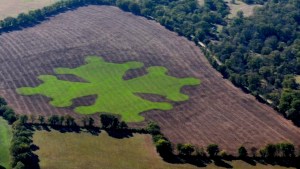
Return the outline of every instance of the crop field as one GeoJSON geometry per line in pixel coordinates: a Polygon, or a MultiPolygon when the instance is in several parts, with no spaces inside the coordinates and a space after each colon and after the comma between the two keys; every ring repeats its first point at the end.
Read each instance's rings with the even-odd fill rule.
{"type": "Polygon", "coordinates": [[[10,127],[7,122],[7,121],[2,118],[0,118],[0,152],[0,169],[2,165],[4,168],[8,168],[10,163],[10,155],[9,150],[10,146],[10,142],[12,138],[11,128],[10,127]]]}
{"type": "MultiPolygon", "coordinates": [[[[138,115],[144,116],[146,122],[150,120],[155,121],[160,125],[164,134],[174,143],[189,143],[201,146],[216,143],[229,152],[236,152],[237,147],[243,145],[250,149],[252,146],[261,147],[268,143],[275,143],[287,141],[300,145],[300,129],[285,119],[271,108],[257,101],[252,95],[244,93],[221,76],[209,63],[199,48],[189,41],[173,32],[169,31],[157,23],[122,11],[115,7],[101,6],[88,6],[60,14],[34,27],[7,33],[0,35],[0,95],[4,97],[13,109],[19,114],[50,115],[57,114],[64,115],[68,114],[80,120],[86,114],[90,114],[90,110],[84,110],[82,114],[77,112],[80,108],[98,104],[103,94],[94,91],[88,96],[81,95],[77,86],[69,90],[77,92],[74,99],[68,90],[58,90],[62,86],[52,83],[56,80],[67,82],[85,83],[87,77],[98,71],[89,71],[83,76],[76,74],[64,74],[70,70],[76,70],[86,64],[86,59],[94,55],[108,63],[122,65],[128,62],[134,62],[143,63],[144,67],[126,68],[123,72],[123,79],[116,81],[111,75],[109,85],[103,84],[102,88],[113,94],[105,96],[110,99],[101,102],[113,105],[114,110],[110,110],[126,119],[127,115],[116,111],[125,108],[120,105],[128,103],[128,98],[119,99],[124,93],[120,92],[116,95],[115,91],[129,91],[140,98],[156,103],[164,103],[162,107],[147,109],[147,105],[138,106],[140,110],[146,110],[138,115]],[[64,96],[62,102],[55,100],[51,94],[60,92],[64,96]],[[52,84],[50,91],[45,90],[43,94],[38,88],[52,84]],[[135,83],[126,87],[119,85],[125,81],[135,83]],[[163,89],[151,89],[147,87],[163,86],[163,89]],[[22,87],[27,87],[34,89],[34,94],[22,87]],[[179,85],[177,80],[190,78],[179,85]],[[151,72],[157,76],[153,79],[150,78],[151,72]],[[171,82],[165,79],[172,78],[175,82],[171,82]],[[137,82],[142,78],[147,78],[142,81],[137,82]],[[48,84],[43,80],[50,80],[48,84]],[[176,85],[176,90],[171,87],[176,85]],[[117,98],[110,98],[117,95],[117,98]]],[[[133,112],[127,121],[139,121],[143,119],[133,112]]],[[[145,122],[140,123],[131,123],[130,126],[143,126],[145,122]]],[[[112,69],[111,73],[121,73],[116,69],[112,69]]],[[[97,118],[98,114],[90,115],[97,118]]]]}
{"type": "MultiPolygon", "coordinates": [[[[35,152],[39,157],[41,169],[82,169],[80,168],[91,169],[97,168],[100,169],[130,169],[134,168],[143,169],[196,169],[198,167],[187,164],[173,164],[164,162],[156,151],[151,139],[151,135],[135,134],[132,136],[119,139],[111,137],[105,132],[101,132],[98,136],[92,135],[89,133],[61,133],[57,131],[37,131],[34,136],[34,144],[40,148],[35,152]],[[77,159],[81,156],[81,160],[77,159]]],[[[238,160],[237,161],[225,162],[237,169],[284,169],[285,167],[265,165],[258,163],[254,166],[242,161],[238,160]]],[[[220,169],[224,167],[219,167],[214,164],[209,164],[204,168],[211,169],[220,169]]]]}
{"type": "Polygon", "coordinates": [[[20,13],[25,12],[25,13],[31,10],[38,9],[56,2],[60,0],[1,0],[0,3],[0,19],[4,19],[4,18],[9,16],[14,17],[18,15],[20,13]]]}

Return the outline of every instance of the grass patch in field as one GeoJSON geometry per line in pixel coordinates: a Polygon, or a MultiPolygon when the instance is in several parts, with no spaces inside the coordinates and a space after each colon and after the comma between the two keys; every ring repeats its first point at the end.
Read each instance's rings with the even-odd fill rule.
{"type": "Polygon", "coordinates": [[[78,98],[86,96],[97,95],[98,97],[93,105],[86,106],[82,106],[75,108],[75,112],[82,114],[107,113],[111,113],[121,115],[122,119],[127,122],[132,122],[141,121],[144,119],[139,113],[150,110],[156,109],[165,110],[169,110],[173,108],[172,104],[167,102],[154,102],[144,99],[136,94],[153,94],[162,96],[169,100],[176,101],[183,101],[188,100],[188,96],[180,92],[181,88],[186,85],[198,85],[200,81],[194,78],[178,78],[166,75],[167,71],[166,67],[156,66],[148,67],[147,70],[148,74],[127,80],[122,79],[126,72],[131,69],[143,68],[143,63],[139,62],[114,63],[106,62],[101,58],[96,56],[91,56],[86,58],[87,64],[74,69],[64,68],[59,68],[55,69],[56,74],[74,75],[86,81],[87,82],[77,82],[61,80],[52,75],[43,75],[38,78],[44,82],[44,83],[36,87],[25,87],[17,89],[17,92],[24,95],[31,95],[40,94],[52,98],[50,104],[56,107],[68,107],[72,105],[72,100],[78,98]]]}
{"type": "Polygon", "coordinates": [[[98,136],[92,135],[88,133],[61,133],[57,131],[53,131],[49,132],[45,131],[37,131],[34,135],[34,143],[40,148],[35,152],[39,157],[41,169],[116,169],[194,169],[198,168],[187,164],[170,164],[163,161],[157,153],[151,139],[150,135],[133,134],[133,137],[128,138],[118,139],[108,136],[106,132],[102,131],[98,136]]]}
{"type": "Polygon", "coordinates": [[[10,162],[10,154],[9,150],[11,143],[12,135],[11,131],[11,127],[8,125],[7,121],[2,118],[0,118],[0,166],[2,166],[6,168],[9,168],[10,162]]]}
{"type": "Polygon", "coordinates": [[[23,12],[26,13],[30,11],[31,10],[42,8],[49,5],[61,0],[0,0],[0,20],[3,19],[8,16],[15,17],[19,14],[23,12]]]}

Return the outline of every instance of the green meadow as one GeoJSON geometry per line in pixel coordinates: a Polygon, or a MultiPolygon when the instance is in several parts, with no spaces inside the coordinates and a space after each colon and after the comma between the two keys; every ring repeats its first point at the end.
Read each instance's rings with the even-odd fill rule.
{"type": "Polygon", "coordinates": [[[45,82],[36,87],[25,87],[17,89],[17,93],[24,95],[31,95],[40,94],[48,97],[53,100],[49,103],[56,107],[68,107],[72,105],[72,100],[78,98],[86,96],[97,95],[97,99],[93,105],[85,106],[80,106],[75,108],[75,112],[82,114],[109,113],[120,115],[125,122],[136,122],[144,120],[143,116],[138,115],[142,112],[155,109],[164,110],[169,110],[173,108],[172,104],[168,102],[153,102],[140,97],[138,94],[153,94],[158,95],[175,102],[189,100],[188,96],[180,92],[182,87],[188,85],[196,85],[200,84],[200,80],[193,78],[178,78],[167,75],[167,70],[165,67],[157,66],[148,67],[146,75],[126,80],[123,79],[126,72],[131,69],[143,68],[143,63],[134,61],[123,63],[116,63],[106,62],[100,57],[94,56],[86,57],[86,64],[73,69],[67,68],[55,68],[55,74],[74,75],[84,80],[84,82],[78,82],[62,80],[58,79],[55,75],[42,75],[37,78],[45,82]]]}

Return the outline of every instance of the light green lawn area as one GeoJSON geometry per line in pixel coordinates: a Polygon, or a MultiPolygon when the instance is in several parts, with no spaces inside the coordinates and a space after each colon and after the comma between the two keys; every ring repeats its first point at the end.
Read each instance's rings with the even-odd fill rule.
{"type": "Polygon", "coordinates": [[[60,0],[0,0],[0,20],[5,18],[9,16],[14,17],[23,12],[25,12],[25,13],[31,10],[42,8],[42,7],[47,6],[56,2],[60,0]]]}
{"type": "Polygon", "coordinates": [[[123,63],[115,63],[105,62],[102,58],[95,56],[86,57],[87,64],[74,69],[64,68],[58,68],[54,70],[58,74],[65,74],[74,75],[85,80],[87,82],[76,82],[61,80],[52,75],[44,75],[37,77],[44,82],[44,83],[36,87],[25,87],[17,89],[17,92],[23,95],[31,95],[40,94],[52,98],[50,104],[56,107],[68,107],[72,105],[72,100],[78,98],[86,96],[97,95],[98,97],[93,105],[76,107],[75,112],[82,114],[109,113],[121,115],[122,119],[127,122],[135,122],[144,120],[144,118],[138,114],[145,111],[156,109],[163,110],[169,110],[173,107],[171,103],[165,102],[154,102],[144,99],[136,94],[153,94],[162,96],[171,101],[185,101],[190,98],[186,95],[181,93],[180,91],[183,86],[190,85],[198,85],[200,80],[193,78],[178,78],[167,75],[167,69],[164,67],[156,66],[148,67],[146,75],[127,80],[122,79],[126,72],[131,69],[143,68],[143,63],[134,61],[123,63]]]}
{"type": "Polygon", "coordinates": [[[296,83],[300,84],[300,75],[296,75],[298,76],[295,76],[296,83]]]}
{"type": "MultiPolygon", "coordinates": [[[[40,149],[34,152],[39,156],[40,164],[41,169],[118,169],[197,169],[198,167],[188,164],[172,164],[163,161],[156,151],[155,147],[152,142],[150,135],[140,134],[134,134],[133,137],[119,139],[111,137],[105,132],[103,131],[97,136],[82,132],[80,133],[61,133],[57,131],[53,131],[49,132],[45,131],[36,131],[33,138],[34,144],[38,146],[40,149]]],[[[237,161],[227,162],[232,165],[234,169],[287,169],[284,167],[258,164],[254,166],[239,160],[237,161]]],[[[224,168],[215,166],[214,164],[210,164],[204,169],[224,169],[224,168]]]]}
{"type": "Polygon", "coordinates": [[[6,168],[9,168],[10,160],[10,155],[9,150],[12,137],[11,128],[8,124],[6,120],[4,120],[1,116],[0,121],[0,166],[2,166],[6,168]]]}

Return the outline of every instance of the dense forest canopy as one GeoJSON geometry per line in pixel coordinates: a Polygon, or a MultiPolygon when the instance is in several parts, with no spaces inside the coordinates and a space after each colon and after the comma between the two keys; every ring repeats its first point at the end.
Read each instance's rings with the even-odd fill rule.
{"type": "Polygon", "coordinates": [[[267,98],[273,101],[274,106],[279,106],[279,110],[287,116],[295,120],[299,119],[300,109],[300,101],[299,86],[295,80],[295,76],[300,74],[300,1],[296,0],[274,0],[267,3],[262,7],[255,10],[254,15],[246,18],[241,13],[231,21],[229,25],[225,27],[219,36],[220,40],[210,44],[210,48],[215,54],[225,65],[225,72],[232,82],[239,86],[246,86],[251,91],[257,94],[261,94],[267,98]]]}

